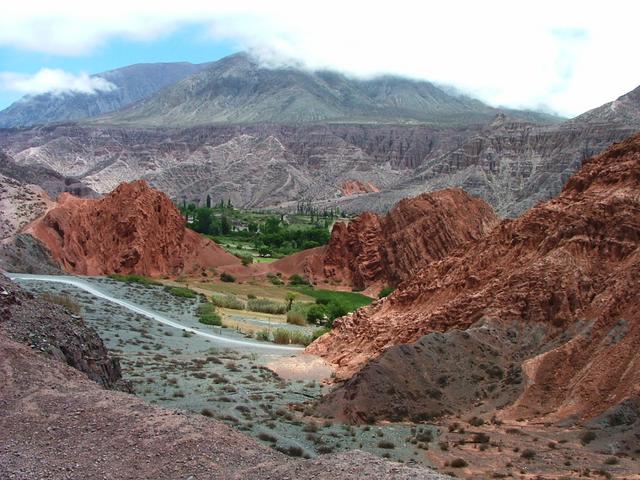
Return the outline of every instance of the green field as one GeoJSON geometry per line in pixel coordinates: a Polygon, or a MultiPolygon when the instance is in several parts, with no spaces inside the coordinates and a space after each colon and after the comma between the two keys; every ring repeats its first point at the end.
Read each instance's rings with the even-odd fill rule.
{"type": "Polygon", "coordinates": [[[317,300],[324,301],[328,303],[334,302],[343,305],[348,312],[352,312],[361,307],[371,304],[373,299],[359,293],[353,292],[336,291],[320,289],[315,289],[310,286],[298,286],[293,288],[308,297],[311,297],[317,300]]]}

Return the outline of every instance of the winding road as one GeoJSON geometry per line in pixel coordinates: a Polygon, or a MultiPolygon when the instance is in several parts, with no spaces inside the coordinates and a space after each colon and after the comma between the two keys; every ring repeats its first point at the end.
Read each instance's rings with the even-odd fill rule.
{"type": "Polygon", "coordinates": [[[181,324],[150,310],[127,301],[112,296],[98,289],[92,285],[78,277],[50,275],[39,275],[15,273],[6,273],[11,280],[50,282],[68,284],[83,290],[94,296],[108,301],[123,307],[131,311],[149,318],[168,326],[178,329],[187,331],[200,336],[214,340],[219,343],[237,347],[241,347],[281,353],[298,353],[305,349],[301,347],[278,345],[231,338],[206,332],[190,327],[181,324]]]}

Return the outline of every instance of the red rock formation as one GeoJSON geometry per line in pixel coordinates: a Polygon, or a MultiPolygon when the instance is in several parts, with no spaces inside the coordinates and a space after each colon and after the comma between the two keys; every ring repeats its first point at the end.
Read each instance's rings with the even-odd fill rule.
{"type": "Polygon", "coordinates": [[[346,283],[360,289],[374,285],[397,284],[415,273],[419,268],[432,261],[442,259],[452,250],[464,243],[482,237],[498,223],[498,219],[489,205],[481,200],[470,196],[460,189],[448,189],[426,194],[413,198],[402,200],[386,215],[382,217],[371,213],[363,213],[348,224],[338,223],[334,226],[330,242],[324,253],[322,276],[330,281],[346,283]]]}
{"type": "Polygon", "coordinates": [[[237,258],[227,253],[217,245],[185,227],[184,218],[166,195],[149,187],[143,180],[122,184],[104,198],[96,200],[83,200],[64,193],[59,197],[59,205],[29,226],[26,231],[40,240],[50,251],[54,259],[68,272],[77,274],[98,275],[113,273],[135,273],[153,276],[177,274],[203,268],[240,263],[237,258]]]}
{"type": "Polygon", "coordinates": [[[308,347],[309,352],[323,356],[336,366],[340,376],[348,377],[368,361],[393,345],[414,342],[425,334],[467,328],[476,323],[539,325],[561,344],[551,350],[539,352],[522,363],[525,389],[505,416],[561,418],[571,415],[593,417],[631,397],[640,395],[640,197],[640,138],[638,134],[586,162],[557,198],[533,208],[515,221],[504,221],[483,239],[455,251],[443,261],[430,263],[389,297],[349,316],[336,320],[333,331],[308,347]]]}
{"type": "Polygon", "coordinates": [[[380,192],[379,188],[370,182],[364,182],[357,180],[347,180],[340,185],[340,191],[343,196],[349,196],[358,194],[380,192]]]}

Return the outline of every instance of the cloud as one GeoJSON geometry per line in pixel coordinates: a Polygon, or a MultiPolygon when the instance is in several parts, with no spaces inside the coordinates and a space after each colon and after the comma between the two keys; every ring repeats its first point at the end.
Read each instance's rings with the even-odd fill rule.
{"type": "Polygon", "coordinates": [[[3,89],[30,95],[46,93],[60,94],[70,92],[90,94],[94,94],[99,91],[110,91],[117,88],[114,84],[100,77],[92,77],[85,73],[76,75],[57,69],[53,69],[43,68],[33,75],[23,74],[12,72],[0,72],[0,83],[3,89]]]}
{"type": "Polygon", "coordinates": [[[637,19],[640,13],[640,4],[632,1],[612,0],[601,2],[542,0],[527,4],[504,0],[437,0],[418,2],[411,0],[378,1],[334,0],[312,3],[295,0],[174,1],[116,0],[99,9],[89,2],[62,0],[55,2],[22,1],[5,5],[0,21],[0,45],[59,55],[85,55],[115,38],[137,41],[150,41],[190,25],[207,26],[212,41],[223,39],[237,44],[239,48],[255,50],[271,64],[293,59],[311,68],[333,68],[358,77],[389,73],[448,84],[493,104],[523,108],[544,106],[566,115],[574,115],[613,99],[640,84],[640,62],[634,61],[633,50],[637,42],[637,19]]]}

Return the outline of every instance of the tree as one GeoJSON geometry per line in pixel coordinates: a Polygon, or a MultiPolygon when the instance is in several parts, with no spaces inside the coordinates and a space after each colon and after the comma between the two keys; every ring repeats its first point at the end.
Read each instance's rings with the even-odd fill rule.
{"type": "Polygon", "coordinates": [[[220,230],[223,235],[228,235],[231,231],[231,224],[229,220],[226,215],[222,215],[220,221],[220,230]]]}
{"type": "Polygon", "coordinates": [[[195,219],[193,225],[194,230],[200,233],[204,233],[205,234],[210,233],[210,229],[212,220],[212,213],[210,209],[204,208],[197,208],[195,214],[195,219]]]}
{"type": "Polygon", "coordinates": [[[287,306],[286,310],[289,311],[291,310],[292,306],[294,301],[297,297],[296,293],[292,292],[287,292],[286,296],[285,298],[287,302],[287,306]]]}
{"type": "Polygon", "coordinates": [[[248,231],[251,233],[257,233],[258,229],[258,224],[254,222],[250,222],[247,227],[248,231]]]}
{"type": "Polygon", "coordinates": [[[208,194],[206,198],[206,206],[207,208],[211,208],[211,198],[209,194],[208,194]]]}

